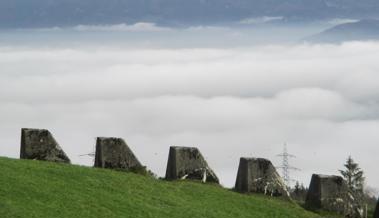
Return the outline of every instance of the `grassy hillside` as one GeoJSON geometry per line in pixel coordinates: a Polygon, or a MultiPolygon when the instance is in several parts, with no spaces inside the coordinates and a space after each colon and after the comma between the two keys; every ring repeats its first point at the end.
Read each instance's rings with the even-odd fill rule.
{"type": "Polygon", "coordinates": [[[72,218],[79,217],[110,218],[117,217],[146,218],[151,217],[158,218],[162,217],[173,218],[222,218],[227,217],[234,218],[243,217],[268,218],[272,217],[285,218],[313,218],[318,216],[304,210],[295,204],[262,196],[249,196],[240,194],[212,185],[206,185],[194,182],[183,181],[175,182],[167,182],[129,173],[52,163],[26,160],[16,160],[5,158],[0,158],[0,217],[19,217],[58,218],[63,217],[72,218]]]}

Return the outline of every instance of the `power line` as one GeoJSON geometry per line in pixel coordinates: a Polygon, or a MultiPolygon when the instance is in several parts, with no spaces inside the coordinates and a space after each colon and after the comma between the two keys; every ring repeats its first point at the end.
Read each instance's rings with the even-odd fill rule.
{"type": "Polygon", "coordinates": [[[85,154],[78,155],[79,157],[88,156],[92,158],[92,161],[94,164],[95,160],[96,153],[95,150],[95,145],[93,148],[93,151],[89,153],[85,154]]]}

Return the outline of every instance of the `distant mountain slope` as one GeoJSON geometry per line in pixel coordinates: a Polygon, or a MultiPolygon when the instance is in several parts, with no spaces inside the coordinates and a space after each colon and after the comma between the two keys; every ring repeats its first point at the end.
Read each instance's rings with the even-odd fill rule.
{"type": "Polygon", "coordinates": [[[362,0],[358,1],[354,0],[137,0],[34,0],[0,0],[0,27],[4,28],[35,27],[70,26],[82,24],[106,24],[143,22],[152,22],[162,24],[210,24],[226,22],[235,22],[250,17],[273,16],[277,17],[280,16],[290,20],[307,20],[350,17],[359,18],[371,18],[379,15],[379,1],[375,0],[362,0]]]}
{"type": "Polygon", "coordinates": [[[27,160],[16,160],[0,158],[0,217],[5,218],[38,218],[105,218],[149,218],[240,218],[258,217],[271,218],[318,218],[318,215],[306,211],[294,203],[258,195],[244,195],[233,192],[214,185],[209,185],[193,182],[169,182],[129,173],[69,165],[27,160]]]}
{"type": "Polygon", "coordinates": [[[379,20],[361,20],[361,21],[350,23],[341,24],[326,30],[320,33],[315,35],[308,38],[307,41],[316,42],[341,42],[345,41],[364,40],[379,40],[379,20]]]}

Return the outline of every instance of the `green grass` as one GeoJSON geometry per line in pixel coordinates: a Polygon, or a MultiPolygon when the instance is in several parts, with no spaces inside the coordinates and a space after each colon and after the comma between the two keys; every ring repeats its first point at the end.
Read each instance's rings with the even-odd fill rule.
{"type": "Polygon", "coordinates": [[[320,210],[316,210],[318,211],[312,211],[318,214],[324,218],[344,218],[344,216],[340,214],[338,214],[331,212],[320,210]]]}
{"type": "Polygon", "coordinates": [[[63,217],[72,218],[78,217],[109,218],[119,217],[142,218],[158,218],[162,217],[173,218],[237,218],[241,217],[270,218],[318,218],[316,214],[306,211],[294,203],[258,195],[242,195],[215,185],[207,185],[189,181],[168,182],[130,173],[53,163],[25,160],[17,160],[5,158],[0,158],[0,218],[15,217],[59,218],[63,217]]]}

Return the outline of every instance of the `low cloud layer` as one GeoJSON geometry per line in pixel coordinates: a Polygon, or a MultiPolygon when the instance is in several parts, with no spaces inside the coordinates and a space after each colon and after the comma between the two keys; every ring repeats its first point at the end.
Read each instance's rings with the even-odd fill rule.
{"type": "Polygon", "coordinates": [[[280,165],[280,158],[275,156],[282,151],[283,144],[287,142],[290,152],[297,156],[291,163],[303,171],[293,173],[292,177],[308,185],[312,173],[337,174],[348,155],[352,155],[365,171],[369,185],[378,187],[379,181],[375,161],[379,152],[379,112],[378,108],[379,90],[379,42],[353,42],[340,45],[314,45],[266,46],[243,48],[213,48],[209,49],[193,48],[175,49],[169,48],[143,49],[96,46],[88,47],[46,48],[0,47],[0,156],[17,157],[19,153],[20,127],[49,128],[75,164],[91,165],[91,158],[78,156],[94,151],[95,137],[100,136],[123,137],[143,163],[159,175],[164,176],[169,146],[198,146],[225,186],[234,186],[239,157],[243,156],[264,157],[271,159],[276,165],[280,165]]]}

